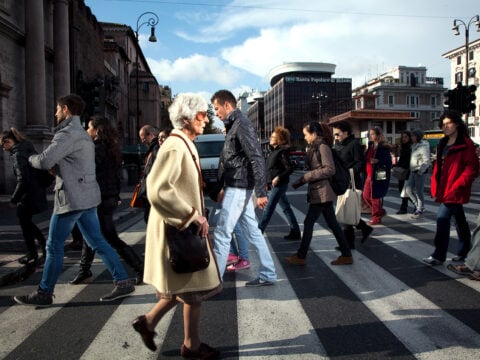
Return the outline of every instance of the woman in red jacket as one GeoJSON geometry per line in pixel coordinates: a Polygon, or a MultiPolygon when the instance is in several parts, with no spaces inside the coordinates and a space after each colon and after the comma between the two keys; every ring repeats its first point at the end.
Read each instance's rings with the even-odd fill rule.
{"type": "Polygon", "coordinates": [[[447,110],[440,118],[439,125],[443,130],[445,137],[440,140],[437,149],[437,157],[431,178],[431,194],[440,205],[437,212],[437,227],[434,239],[435,250],[431,256],[423,259],[426,264],[433,266],[442,264],[446,259],[450,237],[450,217],[455,216],[457,234],[459,239],[457,254],[452,261],[463,261],[471,247],[471,233],[464,213],[463,204],[468,203],[470,199],[472,184],[479,172],[479,161],[475,151],[475,147],[468,135],[468,130],[459,113],[447,110]]]}

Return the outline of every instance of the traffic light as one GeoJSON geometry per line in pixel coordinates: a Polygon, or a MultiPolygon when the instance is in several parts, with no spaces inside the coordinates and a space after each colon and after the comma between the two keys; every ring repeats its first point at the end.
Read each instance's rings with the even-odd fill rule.
{"type": "Polygon", "coordinates": [[[448,107],[449,111],[450,110],[460,111],[460,104],[458,101],[459,94],[459,90],[460,89],[456,88],[455,89],[451,89],[444,93],[445,101],[444,100],[444,105],[448,107]]]}
{"type": "Polygon", "coordinates": [[[477,88],[475,85],[471,85],[466,88],[465,89],[464,105],[462,110],[464,110],[461,112],[468,113],[469,113],[475,109],[476,107],[475,103],[476,97],[475,93],[477,88]]]}

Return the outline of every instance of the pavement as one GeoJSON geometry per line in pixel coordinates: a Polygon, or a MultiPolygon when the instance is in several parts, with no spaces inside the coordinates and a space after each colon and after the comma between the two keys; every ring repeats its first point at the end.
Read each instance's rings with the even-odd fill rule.
{"type": "MultiPolygon", "coordinates": [[[[22,280],[29,276],[29,274],[35,271],[35,267],[31,264],[27,265],[22,265],[17,261],[26,254],[26,248],[21,230],[16,213],[16,209],[9,207],[10,195],[0,195],[0,286],[22,280]]],[[[129,204],[134,186],[124,185],[121,194],[122,203],[117,210],[114,216],[116,223],[143,221],[143,210],[136,208],[130,208],[129,204]]],[[[53,193],[47,196],[49,206],[48,210],[34,216],[33,220],[47,238],[48,232],[49,222],[53,207],[53,193]]],[[[72,257],[80,257],[81,250],[77,249],[73,249],[69,246],[72,240],[70,237],[65,244],[65,256],[72,257]]],[[[39,255],[42,253],[39,248],[39,255]]]]}

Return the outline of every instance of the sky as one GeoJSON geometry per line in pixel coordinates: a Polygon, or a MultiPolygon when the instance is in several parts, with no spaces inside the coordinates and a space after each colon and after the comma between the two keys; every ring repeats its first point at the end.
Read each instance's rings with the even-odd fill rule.
{"type": "MultiPolygon", "coordinates": [[[[198,1],[154,0],[84,0],[99,21],[130,25],[134,30],[151,17],[141,13],[151,11],[160,18],[156,28],[157,43],[148,42],[150,27],[145,24],[139,27],[140,45],[147,59],[150,68],[160,84],[170,86],[173,94],[184,92],[200,92],[208,99],[217,89],[230,89],[236,96],[246,91],[265,91],[269,89],[269,71],[285,62],[320,62],[336,64],[334,78],[351,78],[353,89],[397,66],[426,66],[428,77],[443,77],[446,88],[450,86],[450,61],[441,55],[465,44],[465,27],[460,25],[460,36],[455,36],[451,29],[455,18],[468,24],[471,18],[480,13],[480,2],[476,0],[298,0],[202,0],[198,1]]],[[[470,42],[480,38],[473,22],[469,28],[470,42]]]]}

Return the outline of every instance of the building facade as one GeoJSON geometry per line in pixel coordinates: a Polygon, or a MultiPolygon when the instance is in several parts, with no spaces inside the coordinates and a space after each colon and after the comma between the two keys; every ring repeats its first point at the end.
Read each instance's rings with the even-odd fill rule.
{"type": "Polygon", "coordinates": [[[400,111],[405,111],[410,113],[410,117],[414,119],[415,123],[411,126],[426,130],[437,128],[438,119],[443,111],[443,95],[446,89],[443,84],[443,78],[435,77],[427,77],[427,68],[421,67],[397,66],[391,70],[372,79],[362,86],[353,89],[352,94],[355,103],[353,108],[358,109],[366,108],[364,102],[370,100],[374,99],[375,103],[375,109],[379,110],[400,111]],[[366,97],[367,93],[374,97],[366,97]]]}
{"type": "Polygon", "coordinates": [[[475,109],[469,113],[466,117],[470,135],[476,143],[480,143],[480,61],[480,39],[468,43],[468,62],[465,55],[467,50],[465,46],[459,47],[444,54],[442,56],[450,60],[450,69],[451,79],[450,88],[455,88],[460,81],[465,86],[467,82],[464,80],[468,80],[468,85],[474,85],[477,87],[476,92],[475,109]]]}

